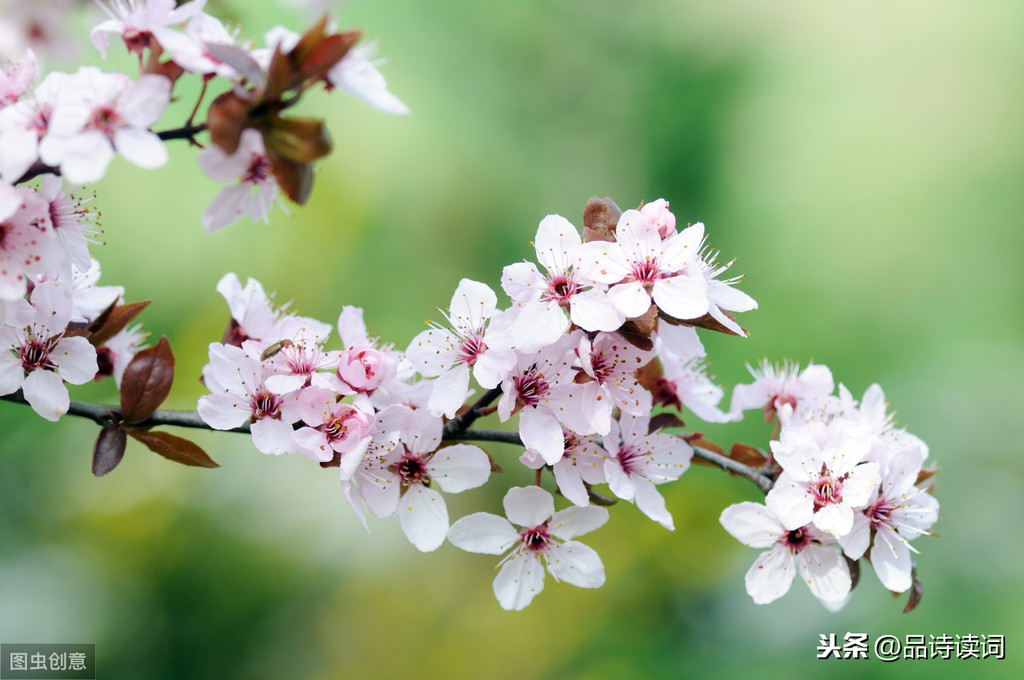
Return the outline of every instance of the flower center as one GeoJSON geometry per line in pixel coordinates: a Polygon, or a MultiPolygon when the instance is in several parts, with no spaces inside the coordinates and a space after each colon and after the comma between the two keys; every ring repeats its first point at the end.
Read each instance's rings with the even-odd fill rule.
{"type": "Polygon", "coordinates": [[[865,514],[870,521],[872,529],[876,530],[883,526],[892,526],[891,515],[894,509],[892,505],[880,498],[876,503],[865,510],[865,514]]]}
{"type": "Polygon", "coordinates": [[[564,274],[553,276],[549,281],[548,288],[541,297],[548,301],[554,301],[563,306],[568,306],[570,298],[579,292],[580,286],[570,277],[564,274]]]}
{"type": "Polygon", "coordinates": [[[104,106],[94,110],[89,126],[111,137],[117,129],[121,126],[121,117],[114,109],[108,106],[104,106]]]}
{"type": "Polygon", "coordinates": [[[535,366],[521,376],[517,376],[514,381],[514,386],[518,395],[518,399],[524,406],[534,406],[541,402],[551,389],[543,375],[536,372],[535,366]]]}
{"type": "Polygon", "coordinates": [[[663,277],[660,266],[656,258],[645,257],[642,262],[638,262],[633,265],[632,276],[634,280],[646,283],[651,283],[663,277]]]}
{"type": "Polygon", "coordinates": [[[25,371],[30,372],[37,369],[50,370],[55,370],[55,365],[51,362],[49,357],[56,343],[55,339],[44,341],[33,338],[19,348],[18,352],[19,358],[25,371]]]}
{"type": "Polygon", "coordinates": [[[268,157],[263,154],[253,154],[248,167],[242,177],[241,181],[246,181],[258,184],[266,180],[272,171],[271,165],[268,157]]]}
{"type": "Polygon", "coordinates": [[[845,479],[845,475],[838,478],[832,476],[823,463],[821,474],[816,481],[812,482],[812,490],[814,497],[814,509],[816,512],[827,505],[842,503],[842,484],[845,479]]]}
{"type": "Polygon", "coordinates": [[[393,470],[400,478],[402,487],[406,488],[415,484],[421,484],[422,486],[429,487],[431,480],[427,468],[430,456],[426,456],[415,454],[406,449],[400,462],[394,466],[393,470]]]}
{"type": "Polygon", "coordinates": [[[618,458],[620,466],[626,474],[631,474],[641,467],[643,456],[637,449],[629,445],[623,444],[619,449],[618,454],[618,458]]]}
{"type": "Polygon", "coordinates": [[[264,418],[269,418],[280,419],[280,398],[264,389],[253,395],[251,399],[251,409],[252,411],[251,422],[255,422],[264,418]]]}
{"type": "Polygon", "coordinates": [[[809,545],[816,542],[805,532],[806,527],[802,527],[798,529],[791,530],[779,540],[792,554],[797,554],[809,545]]]}
{"type": "Polygon", "coordinates": [[[539,526],[531,528],[525,528],[520,531],[520,539],[524,548],[533,552],[540,552],[545,550],[548,545],[552,540],[548,533],[548,526],[546,522],[539,526]]]}
{"type": "Polygon", "coordinates": [[[459,361],[473,367],[479,355],[486,351],[487,347],[482,340],[482,338],[478,333],[464,338],[459,349],[459,361]]]}

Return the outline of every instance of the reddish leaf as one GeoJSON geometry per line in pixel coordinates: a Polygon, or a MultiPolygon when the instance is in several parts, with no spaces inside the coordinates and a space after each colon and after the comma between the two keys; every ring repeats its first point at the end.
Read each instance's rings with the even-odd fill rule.
{"type": "Polygon", "coordinates": [[[296,63],[297,70],[296,77],[301,81],[316,82],[326,77],[327,72],[339,62],[350,50],[360,38],[362,32],[352,31],[346,33],[327,36],[304,56],[302,60],[296,63]]]}
{"type": "Polygon", "coordinates": [[[92,473],[99,478],[114,469],[121,461],[125,452],[127,437],[125,429],[116,424],[108,424],[103,427],[95,443],[92,464],[92,473]]]}
{"type": "Polygon", "coordinates": [[[600,199],[592,196],[585,207],[583,214],[583,241],[615,241],[615,232],[618,220],[622,212],[612,199],[608,198],[600,199]]]}
{"type": "Polygon", "coordinates": [[[767,463],[767,458],[758,448],[737,442],[732,445],[729,457],[738,462],[751,467],[759,467],[767,463]]]}
{"type": "Polygon", "coordinates": [[[88,339],[94,347],[98,347],[122,330],[149,305],[150,301],[142,301],[119,306],[115,305],[104,312],[88,329],[92,332],[88,339]]]}
{"type": "Polygon", "coordinates": [[[210,135],[211,141],[227,154],[234,154],[238,148],[242,131],[249,123],[249,114],[253,107],[252,103],[242,99],[232,92],[225,92],[216,98],[210,105],[207,116],[206,125],[210,135]]]}
{"type": "Polygon", "coordinates": [[[304,205],[308,200],[311,194],[313,183],[313,176],[312,165],[308,163],[296,163],[285,158],[274,149],[267,146],[266,151],[271,163],[274,175],[281,189],[289,199],[299,205],[304,205]]]}
{"type": "Polygon", "coordinates": [[[274,115],[260,119],[260,128],[263,133],[265,146],[272,149],[286,159],[298,163],[310,163],[331,153],[331,141],[322,120],[284,117],[274,115]]]}
{"type": "Polygon", "coordinates": [[[139,352],[125,369],[121,385],[121,408],[123,421],[129,424],[142,422],[149,418],[164,401],[170,392],[174,375],[174,357],[169,344],[164,336],[156,346],[139,352]]]}
{"type": "Polygon", "coordinates": [[[663,412],[652,417],[649,424],[649,432],[652,433],[658,430],[668,428],[680,428],[685,426],[684,422],[675,414],[667,412],[663,412]]]}
{"type": "Polygon", "coordinates": [[[186,465],[210,468],[219,467],[198,445],[191,441],[163,431],[153,431],[130,428],[127,431],[133,438],[146,446],[152,451],[170,460],[186,465]]]}
{"type": "Polygon", "coordinates": [[[860,561],[851,559],[845,555],[843,555],[849,569],[851,580],[850,590],[852,591],[858,585],[861,571],[860,570],[860,561]]]}
{"type": "Polygon", "coordinates": [[[934,463],[921,469],[915,482],[916,486],[929,493],[933,493],[935,484],[934,475],[942,469],[934,463]]]}
{"type": "Polygon", "coordinates": [[[916,608],[919,604],[923,595],[923,586],[920,580],[915,576],[910,591],[910,595],[906,604],[903,610],[903,613],[908,613],[916,608]]]}
{"type": "MultiPolygon", "coordinates": [[[[739,335],[732,330],[728,328],[708,313],[700,317],[693,319],[679,319],[671,316],[659,310],[659,314],[662,319],[671,324],[695,327],[731,335],[739,335]]],[[[734,320],[733,315],[723,311],[729,318],[734,320]]]]}

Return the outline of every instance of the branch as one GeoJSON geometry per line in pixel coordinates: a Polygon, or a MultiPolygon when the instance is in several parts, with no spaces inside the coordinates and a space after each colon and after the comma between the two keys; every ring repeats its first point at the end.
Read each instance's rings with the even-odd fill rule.
{"type": "MultiPolygon", "coordinates": [[[[486,441],[524,446],[518,432],[509,431],[470,429],[469,425],[483,414],[484,410],[501,394],[500,388],[494,388],[486,393],[468,409],[454,419],[445,424],[442,441],[486,441]]],[[[773,487],[773,481],[762,472],[717,453],[693,444],[693,455],[752,482],[766,495],[773,487]]],[[[188,428],[218,431],[206,424],[195,411],[158,410],[148,419],[133,426],[144,428],[165,425],[188,428]]],[[[101,426],[121,420],[121,408],[80,402],[71,400],[67,414],[89,419],[101,426]]],[[[28,405],[20,390],[12,394],[0,397],[1,400],[28,405]]],[[[245,424],[225,432],[250,433],[249,424],[245,424]]]]}
{"type": "MultiPolygon", "coordinates": [[[[156,134],[161,140],[192,139],[198,134],[207,129],[205,124],[200,124],[196,125],[187,125],[182,127],[156,132],[156,134]]],[[[61,175],[59,167],[45,164],[41,161],[37,161],[18,179],[13,184],[20,184],[26,182],[38,176],[45,174],[61,175]]]]}

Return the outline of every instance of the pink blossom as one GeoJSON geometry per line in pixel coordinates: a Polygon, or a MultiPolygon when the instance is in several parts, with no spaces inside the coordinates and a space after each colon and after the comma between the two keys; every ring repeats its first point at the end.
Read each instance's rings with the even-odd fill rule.
{"type": "Polygon", "coordinates": [[[581,238],[575,227],[560,215],[549,215],[542,220],[536,233],[535,244],[537,258],[548,274],[542,275],[533,263],[523,262],[505,266],[502,277],[502,287],[520,311],[511,328],[513,344],[522,352],[535,351],[556,341],[569,327],[566,310],[573,323],[588,331],[615,331],[621,326],[625,318],[608,299],[602,287],[595,287],[595,282],[590,276],[589,263],[584,262],[581,238]]]}
{"type": "Polygon", "coordinates": [[[70,75],[59,72],[53,72],[48,74],[36,88],[31,96],[22,98],[17,102],[0,110],[0,146],[4,150],[0,157],[0,177],[15,183],[39,158],[39,143],[48,131],[51,116],[59,94],[67,89],[70,75]]]}
{"type": "Polygon", "coordinates": [[[95,266],[89,252],[89,241],[96,243],[96,238],[101,232],[97,224],[98,212],[84,206],[91,200],[91,196],[84,199],[75,197],[70,191],[68,186],[61,178],[47,174],[40,178],[40,195],[49,203],[49,214],[52,224],[68,255],[69,263],[77,268],[79,272],[86,272],[95,266]]]}
{"type": "Polygon", "coordinates": [[[708,313],[716,320],[735,334],[746,337],[747,333],[731,317],[727,312],[744,312],[758,308],[756,301],[743,291],[738,290],[735,286],[742,277],[736,277],[728,279],[717,278],[730,268],[735,261],[720,266],[716,263],[717,253],[704,248],[700,256],[692,260],[687,270],[697,276],[703,277],[706,283],[706,293],[708,300],[708,313]]]}
{"type": "Polygon", "coordinates": [[[775,461],[784,469],[766,498],[766,504],[787,528],[795,529],[811,523],[838,538],[850,532],[853,526],[854,510],[866,506],[880,483],[878,463],[862,461],[871,448],[870,433],[864,422],[836,419],[829,422],[811,421],[799,426],[784,426],[779,441],[770,442],[775,461]]]}
{"type": "Polygon", "coordinates": [[[565,336],[562,340],[535,353],[521,355],[514,369],[502,382],[502,395],[496,411],[503,422],[509,419],[513,413],[519,413],[519,432],[525,447],[539,453],[548,464],[556,464],[565,451],[561,423],[582,434],[590,434],[592,430],[587,416],[583,411],[579,386],[572,380],[575,373],[572,367],[574,355],[573,348],[579,340],[573,336],[565,336]]]}
{"type": "Polygon", "coordinates": [[[271,296],[266,294],[260,282],[252,278],[248,278],[244,288],[235,273],[229,273],[222,276],[215,289],[225,298],[228,305],[232,321],[226,334],[225,342],[237,346],[250,339],[265,343],[264,349],[271,344],[285,338],[277,331],[278,325],[286,317],[285,312],[288,303],[281,307],[275,306],[271,296]]]}
{"type": "Polygon", "coordinates": [[[742,502],[728,507],[721,513],[720,522],[729,533],[747,546],[771,549],[760,554],[745,576],[747,592],[757,604],[767,604],[784,595],[790,588],[798,572],[813,594],[828,607],[835,608],[843,603],[851,588],[851,575],[841,552],[832,547],[836,539],[809,525],[789,529],[764,505],[751,502],[742,502]]]}
{"type": "Polygon", "coordinates": [[[361,460],[371,440],[371,432],[375,419],[372,407],[364,400],[351,405],[340,403],[338,395],[333,391],[311,386],[300,394],[297,401],[299,418],[306,425],[294,433],[293,440],[300,452],[315,461],[325,462],[332,461],[337,453],[341,457],[339,462],[343,474],[351,475],[361,460]]]}
{"type": "Polygon", "coordinates": [[[513,549],[499,564],[500,569],[492,587],[502,609],[522,611],[543,588],[545,565],[555,580],[584,588],[597,588],[605,583],[604,567],[597,552],[573,538],[601,527],[608,520],[608,510],[596,506],[572,507],[555,513],[552,495],[538,487],[513,487],[503,499],[507,518],[481,512],[464,517],[453,524],[448,533],[448,540],[465,551],[497,555],[513,549]]]}
{"type": "Polygon", "coordinates": [[[209,362],[203,369],[203,382],[211,394],[200,397],[197,407],[200,417],[215,430],[232,430],[249,422],[254,445],[263,453],[277,455],[295,452],[296,448],[292,441],[293,425],[299,418],[296,402],[297,395],[275,395],[266,386],[266,379],[276,371],[273,365],[261,360],[259,345],[245,342],[241,347],[212,342],[209,349],[209,362]]]}
{"type": "Polygon", "coordinates": [[[337,328],[345,348],[341,353],[338,360],[337,377],[346,385],[359,392],[370,393],[396,374],[398,356],[389,350],[378,349],[376,340],[370,340],[364,321],[362,309],[346,305],[339,317],[337,328]]]}
{"type": "Polygon", "coordinates": [[[479,384],[488,390],[498,385],[515,363],[515,352],[511,349],[507,336],[493,326],[487,328],[487,322],[495,313],[497,301],[495,293],[485,284],[462,278],[452,298],[447,318],[452,326],[451,330],[435,327],[418,334],[409,345],[406,355],[418,372],[427,377],[438,378],[434,383],[428,406],[432,413],[452,418],[468,396],[471,369],[479,384]]]}
{"type": "Polygon", "coordinates": [[[82,67],[66,82],[66,89],[59,94],[46,135],[42,140],[39,149],[41,159],[48,164],[58,166],[68,181],[77,184],[92,184],[103,176],[116,151],[137,166],[150,169],[162,166],[167,161],[167,152],[161,139],[148,128],[159,120],[170,99],[171,84],[169,79],[161,75],[143,74],[136,82],[119,73],[105,73],[94,67],[82,67]]]}
{"type": "Polygon", "coordinates": [[[692,447],[681,438],[659,433],[649,433],[650,415],[634,416],[623,413],[618,421],[613,421],[609,433],[604,438],[604,446],[609,455],[604,464],[605,474],[611,490],[617,497],[634,503],[643,513],[669,530],[674,530],[673,519],[667,509],[664,499],[655,487],[660,484],[676,480],[688,469],[693,452],[692,447]]]}
{"type": "MultiPolygon", "coordinates": [[[[576,505],[581,506],[589,505],[588,486],[607,482],[604,470],[604,462],[609,454],[592,438],[579,435],[563,427],[564,451],[562,457],[551,467],[560,494],[576,505]]],[[[540,469],[547,464],[537,451],[527,449],[520,458],[520,462],[532,469],[540,469]]]]}
{"type": "Polygon", "coordinates": [[[175,0],[106,0],[98,4],[111,18],[96,25],[91,32],[91,40],[102,56],[106,58],[109,35],[120,35],[129,52],[141,55],[145,49],[152,49],[155,42],[165,46],[179,39],[180,34],[169,27],[181,24],[200,11],[206,5],[206,0],[194,0],[177,7],[175,0]]]}
{"type": "Polygon", "coordinates": [[[85,337],[65,337],[71,312],[70,291],[66,285],[56,281],[42,281],[34,287],[30,299],[34,314],[32,319],[23,327],[6,325],[0,326],[0,395],[7,395],[21,388],[27,401],[38,414],[48,420],[55,421],[68,410],[70,402],[65,382],[78,385],[91,381],[98,371],[96,351],[85,337]]]}
{"type": "Polygon", "coordinates": [[[595,241],[584,244],[584,257],[592,266],[591,272],[594,279],[603,283],[612,284],[608,292],[608,299],[627,317],[638,317],[645,313],[653,300],[662,312],[679,319],[698,318],[708,312],[707,283],[703,276],[691,274],[687,269],[692,260],[699,257],[698,250],[704,234],[704,224],[697,223],[678,233],[673,233],[663,239],[658,228],[640,211],[628,210],[623,212],[616,227],[615,242],[595,241]]]}
{"type": "Polygon", "coordinates": [[[35,53],[29,48],[24,58],[13,62],[8,62],[0,72],[0,110],[18,101],[28,90],[35,80],[38,68],[35,53]]]}
{"type": "Polygon", "coordinates": [[[381,519],[398,513],[403,532],[417,549],[426,552],[434,550],[443,543],[449,524],[446,504],[438,489],[447,493],[456,493],[482,485],[490,475],[491,467],[489,457],[478,447],[466,444],[457,444],[440,448],[442,429],[441,420],[422,410],[412,410],[402,406],[392,406],[379,416],[383,426],[378,432],[399,433],[399,443],[382,455],[368,453],[357,489],[371,511],[381,519]]]}
{"type": "Polygon", "coordinates": [[[235,184],[222,189],[203,213],[202,222],[206,231],[211,232],[221,229],[247,216],[252,221],[261,220],[265,222],[277,195],[278,186],[273,174],[271,162],[266,154],[261,133],[253,129],[247,129],[242,132],[238,149],[229,156],[215,144],[208,144],[198,156],[199,165],[205,174],[216,181],[235,184]]]}
{"type": "Polygon", "coordinates": [[[676,220],[675,216],[669,209],[669,202],[662,198],[660,198],[652,202],[644,204],[639,211],[648,221],[656,227],[661,238],[665,238],[676,233],[676,220]]]}
{"type": "Polygon", "coordinates": [[[580,361],[580,372],[574,381],[582,385],[581,398],[593,432],[604,436],[609,432],[613,408],[619,408],[623,412],[638,416],[650,413],[652,403],[651,394],[637,382],[635,373],[653,359],[654,352],[639,349],[626,341],[621,335],[613,333],[598,333],[593,340],[584,335],[580,339],[577,351],[580,361]]]}
{"type": "Polygon", "coordinates": [[[0,300],[11,300],[23,296],[27,291],[26,274],[32,277],[46,274],[60,267],[66,256],[51,222],[47,203],[36,192],[22,188],[14,188],[0,180],[0,300]]]}
{"type": "Polygon", "coordinates": [[[765,358],[757,368],[747,367],[755,379],[754,383],[737,385],[734,390],[730,410],[734,414],[754,408],[763,408],[765,415],[765,421],[770,423],[778,416],[783,426],[789,422],[791,415],[796,414],[802,422],[805,410],[821,406],[829,398],[834,389],[832,374],[826,366],[810,364],[801,372],[799,364],[787,361],[781,365],[769,363],[765,358]]]}
{"type": "Polygon", "coordinates": [[[120,388],[124,372],[127,366],[138,352],[144,348],[148,333],[143,332],[141,324],[137,324],[123,329],[97,348],[97,358],[98,368],[96,380],[112,375],[116,386],[120,388]]]}
{"type": "Polygon", "coordinates": [[[706,354],[695,328],[664,323],[660,323],[654,341],[654,349],[664,370],[660,387],[655,389],[656,394],[660,388],[664,391],[659,402],[668,405],[685,406],[703,421],[714,423],[732,422],[741,418],[739,413],[725,413],[717,406],[724,395],[724,390],[709,377],[705,360],[706,354]]]}

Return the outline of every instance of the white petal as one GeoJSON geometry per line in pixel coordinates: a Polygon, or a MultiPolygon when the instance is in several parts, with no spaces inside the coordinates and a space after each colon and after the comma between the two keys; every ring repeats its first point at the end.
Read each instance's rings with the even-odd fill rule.
{"type": "Polygon", "coordinates": [[[574,226],[566,219],[558,215],[548,215],[540,222],[535,239],[535,247],[538,261],[544,266],[551,275],[564,274],[568,271],[569,267],[577,263],[581,242],[580,235],[574,226]]]}
{"type": "Polygon", "coordinates": [[[604,567],[597,552],[585,545],[576,541],[569,541],[563,544],[553,544],[549,545],[546,556],[547,565],[548,569],[556,579],[583,588],[596,588],[602,586],[605,581],[605,572],[604,567]]]}
{"type": "Polygon", "coordinates": [[[67,389],[62,379],[54,372],[37,368],[26,377],[22,388],[25,399],[39,415],[48,420],[55,422],[68,410],[70,401],[67,389]]]}
{"type": "Polygon", "coordinates": [[[546,285],[544,277],[540,275],[539,271],[533,263],[519,262],[504,267],[501,280],[502,287],[506,294],[515,302],[522,304],[535,300],[543,293],[546,285]]]}
{"type": "Polygon", "coordinates": [[[628,282],[611,286],[607,294],[608,298],[616,308],[627,317],[632,318],[638,317],[644,314],[650,306],[651,299],[641,283],[637,282],[628,282]]]}
{"type": "Polygon", "coordinates": [[[807,583],[812,593],[818,598],[826,602],[838,602],[843,600],[849,593],[851,586],[851,578],[847,564],[841,553],[833,548],[824,546],[808,545],[798,555],[800,574],[807,583]]]}
{"type": "Polygon", "coordinates": [[[162,140],[154,133],[148,130],[133,128],[126,128],[117,131],[114,136],[114,145],[117,151],[130,162],[145,169],[154,169],[162,166],[168,161],[168,153],[162,140]]]}
{"type": "Polygon", "coordinates": [[[861,513],[855,513],[852,527],[850,531],[843,536],[839,537],[839,542],[844,552],[850,559],[857,560],[863,555],[869,546],[870,542],[870,521],[861,513]]]}
{"type": "Polygon", "coordinates": [[[469,388],[470,368],[465,364],[460,364],[443,373],[433,381],[431,394],[428,403],[428,409],[435,416],[443,415],[450,419],[454,417],[459,408],[463,405],[468,394],[469,388]]]}
{"type": "Polygon", "coordinates": [[[510,547],[519,541],[519,534],[508,520],[490,513],[478,512],[459,519],[451,527],[448,532],[448,540],[458,548],[471,552],[489,554],[502,554],[510,547]]]}
{"type": "Polygon", "coordinates": [[[813,521],[814,525],[822,531],[829,533],[837,538],[848,534],[853,526],[853,510],[845,504],[830,503],[821,508],[814,514],[813,521]]]}
{"type": "Polygon", "coordinates": [[[549,530],[551,534],[563,540],[568,540],[597,529],[607,522],[609,515],[607,508],[595,506],[587,506],[585,507],[573,507],[554,513],[549,524],[549,530]]]}
{"type": "Polygon", "coordinates": [[[527,407],[520,412],[519,421],[519,433],[526,448],[536,451],[543,457],[546,463],[552,465],[560,460],[564,452],[564,440],[561,427],[555,417],[548,411],[533,407],[527,407]]]}
{"type": "Polygon", "coordinates": [[[464,331],[478,331],[482,328],[484,321],[494,313],[497,305],[497,296],[490,287],[483,283],[464,278],[460,282],[452,298],[450,308],[450,318],[454,326],[464,331]]]}
{"type": "Polygon", "coordinates": [[[667,510],[665,499],[658,491],[655,484],[646,478],[634,478],[634,504],[647,516],[669,530],[674,530],[673,518],[667,510]]]}
{"type": "Polygon", "coordinates": [[[521,310],[512,327],[512,340],[517,349],[522,353],[529,353],[537,351],[558,341],[569,328],[569,321],[562,309],[557,303],[540,300],[535,300],[524,305],[521,310]]]}
{"type": "Polygon", "coordinates": [[[895,592],[905,592],[912,584],[912,571],[913,563],[908,546],[901,540],[887,527],[883,527],[876,533],[874,545],[871,550],[870,557],[872,565],[879,579],[888,590],[895,592]]]}
{"type": "Polygon", "coordinates": [[[507,610],[521,610],[530,604],[535,595],[542,591],[544,579],[544,571],[539,559],[532,553],[518,553],[509,558],[502,566],[493,584],[493,589],[501,607],[507,610]]]}
{"type": "Polygon", "coordinates": [[[786,594],[790,588],[796,575],[793,556],[782,545],[776,545],[771,550],[760,554],[746,574],[745,579],[746,590],[756,604],[767,604],[786,594]]]}
{"type": "Polygon", "coordinates": [[[592,289],[576,294],[571,298],[570,309],[570,317],[575,324],[588,331],[614,331],[621,327],[625,319],[625,315],[613,305],[606,292],[596,289],[592,289]]]}
{"type": "Polygon", "coordinates": [[[465,444],[456,444],[438,450],[433,456],[428,466],[430,479],[438,484],[444,492],[458,493],[468,489],[479,487],[487,481],[491,471],[491,463],[486,453],[477,446],[465,444]]]}
{"type": "Polygon", "coordinates": [[[58,370],[61,379],[69,383],[77,385],[83,384],[93,379],[98,371],[96,350],[85,337],[64,337],[57,344],[51,358],[58,370]]]}
{"type": "Polygon", "coordinates": [[[678,319],[693,319],[704,315],[709,310],[709,304],[706,292],[707,284],[703,277],[682,275],[660,280],[654,283],[652,294],[654,301],[663,312],[678,319]]]}
{"type": "Polygon", "coordinates": [[[530,528],[539,526],[549,519],[554,513],[554,502],[551,494],[539,487],[531,486],[527,487],[513,487],[506,494],[503,501],[504,508],[509,521],[518,526],[530,528]]]}
{"type": "Polygon", "coordinates": [[[758,548],[766,548],[772,546],[786,531],[767,507],[761,504],[747,501],[732,505],[724,509],[720,516],[720,523],[731,535],[748,546],[758,548]]]}
{"type": "Polygon", "coordinates": [[[798,485],[787,472],[783,472],[779,477],[775,485],[767,495],[765,501],[766,506],[772,511],[786,529],[791,530],[798,529],[810,522],[814,515],[814,503],[806,487],[798,485]]]}
{"type": "Polygon", "coordinates": [[[202,420],[211,427],[218,430],[230,430],[241,426],[250,416],[250,410],[244,402],[244,398],[227,392],[201,396],[198,401],[197,410],[202,420]]]}
{"type": "Polygon", "coordinates": [[[255,447],[263,453],[273,455],[282,455],[294,452],[292,441],[293,428],[290,424],[273,418],[264,418],[252,424],[250,429],[255,447]]]}
{"type": "Polygon", "coordinates": [[[448,529],[448,516],[445,503],[441,495],[430,489],[417,484],[409,487],[401,499],[399,506],[399,515],[402,528],[407,537],[416,548],[424,552],[433,551],[443,543],[448,529]]]}
{"type": "Polygon", "coordinates": [[[850,507],[861,507],[867,504],[876,494],[879,487],[880,478],[878,464],[873,462],[859,464],[852,469],[843,484],[842,491],[844,503],[850,507]]]}

